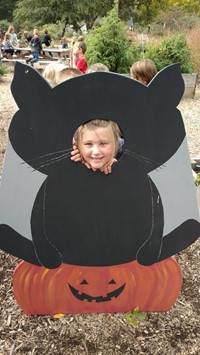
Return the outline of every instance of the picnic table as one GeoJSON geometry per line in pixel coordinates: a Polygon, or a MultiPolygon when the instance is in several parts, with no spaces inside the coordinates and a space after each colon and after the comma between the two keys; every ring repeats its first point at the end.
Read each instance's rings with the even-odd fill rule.
{"type": "MultiPolygon", "coordinates": [[[[58,47],[59,48],[53,47],[46,47],[41,50],[45,53],[43,53],[42,56],[44,59],[52,60],[56,59],[54,58],[60,59],[60,57],[62,57],[66,58],[66,56],[70,53],[70,49],[65,49],[58,47]],[[56,56],[54,57],[53,57],[50,55],[49,54],[50,51],[53,55],[54,52],[56,56]]],[[[31,47],[14,47],[16,52],[17,51],[19,52],[19,56],[23,59],[26,56],[31,55],[31,47]]]]}

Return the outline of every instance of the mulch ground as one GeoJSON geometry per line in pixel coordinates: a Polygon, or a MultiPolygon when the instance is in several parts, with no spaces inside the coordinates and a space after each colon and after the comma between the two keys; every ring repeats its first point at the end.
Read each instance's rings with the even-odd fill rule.
{"type": "MultiPolygon", "coordinates": [[[[13,271],[20,260],[1,251],[0,252],[0,355],[25,354],[49,355],[54,354],[101,355],[160,354],[168,354],[184,355],[200,353],[200,243],[200,239],[186,250],[175,256],[181,268],[183,276],[183,283],[182,290],[176,302],[168,312],[162,313],[147,313],[144,319],[138,320],[136,326],[131,326],[128,322],[124,313],[111,314],[67,315],[61,318],[57,319],[52,316],[26,316],[16,302],[13,293],[12,283],[13,271]]],[[[10,85],[12,78],[12,74],[8,74],[0,80],[0,139],[1,167],[7,138],[7,130],[11,119],[17,108],[10,91],[10,85]]],[[[191,122],[199,126],[197,115],[200,105],[199,88],[197,98],[184,100],[181,105],[182,112],[189,135],[190,154],[197,155],[200,151],[196,140],[200,133],[190,127],[191,122]]]]}

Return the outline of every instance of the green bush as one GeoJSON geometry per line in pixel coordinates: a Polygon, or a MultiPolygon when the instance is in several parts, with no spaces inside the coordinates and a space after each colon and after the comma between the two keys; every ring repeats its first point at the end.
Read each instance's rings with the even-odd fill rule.
{"type": "Polygon", "coordinates": [[[2,64],[0,64],[0,75],[3,75],[7,73],[8,71],[8,70],[6,66],[2,64]]]}
{"type": "Polygon", "coordinates": [[[170,35],[161,42],[157,44],[151,42],[146,45],[145,59],[146,57],[154,61],[159,71],[160,70],[169,65],[175,63],[179,62],[181,69],[182,73],[192,73],[194,68],[191,58],[191,53],[185,37],[184,35],[170,35]]]}
{"type": "Polygon", "coordinates": [[[10,24],[10,22],[9,21],[5,19],[6,20],[0,20],[0,27],[3,32],[3,33],[7,32],[8,28],[10,24]]]}
{"type": "Polygon", "coordinates": [[[109,12],[107,17],[102,20],[101,27],[94,29],[93,34],[87,38],[87,50],[86,55],[89,65],[100,62],[108,66],[109,70],[113,72],[122,73],[129,73],[129,69],[133,62],[140,59],[140,53],[139,49],[133,46],[133,44],[128,42],[126,34],[126,28],[117,15],[117,8],[115,5],[114,8],[109,12]]]}

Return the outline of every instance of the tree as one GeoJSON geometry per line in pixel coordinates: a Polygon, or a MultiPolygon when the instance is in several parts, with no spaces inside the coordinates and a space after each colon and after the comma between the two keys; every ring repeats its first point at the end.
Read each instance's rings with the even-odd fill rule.
{"type": "Polygon", "coordinates": [[[176,7],[180,8],[180,9],[190,13],[195,13],[196,15],[200,15],[200,1],[198,0],[168,0],[168,5],[172,7],[176,7]]]}
{"type": "Polygon", "coordinates": [[[18,0],[16,8],[14,12],[14,16],[15,20],[19,23],[21,27],[27,28],[29,29],[35,26],[41,26],[46,23],[54,23],[60,20],[63,24],[63,29],[68,24],[73,25],[76,32],[80,28],[80,24],[84,22],[87,24],[88,28],[92,27],[95,20],[98,16],[104,16],[111,7],[114,0],[108,0],[103,2],[99,0],[94,0],[89,2],[86,0],[61,0],[63,1],[55,0],[48,0],[48,2],[43,0],[18,0]]]}
{"type": "Polygon", "coordinates": [[[128,73],[130,67],[134,61],[139,59],[140,57],[139,49],[134,47],[132,44],[127,42],[127,37],[125,31],[126,28],[118,16],[118,9],[115,2],[114,7],[102,21],[101,27],[96,28],[93,34],[88,43],[87,56],[89,65],[95,63],[100,62],[108,66],[109,70],[113,72],[124,73],[128,73]]]}
{"type": "Polygon", "coordinates": [[[5,1],[1,1],[0,4],[0,20],[6,20],[10,22],[14,21],[13,20],[13,11],[15,8],[15,7],[17,0],[9,0],[5,1]]]}

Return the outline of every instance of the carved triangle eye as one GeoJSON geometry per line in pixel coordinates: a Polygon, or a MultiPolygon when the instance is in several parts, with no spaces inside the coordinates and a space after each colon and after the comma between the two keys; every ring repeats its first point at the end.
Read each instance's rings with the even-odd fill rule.
{"type": "Polygon", "coordinates": [[[83,285],[84,284],[88,284],[87,280],[84,279],[80,284],[83,285]]]}
{"type": "Polygon", "coordinates": [[[114,279],[113,279],[107,284],[116,284],[116,283],[114,279]]]}

